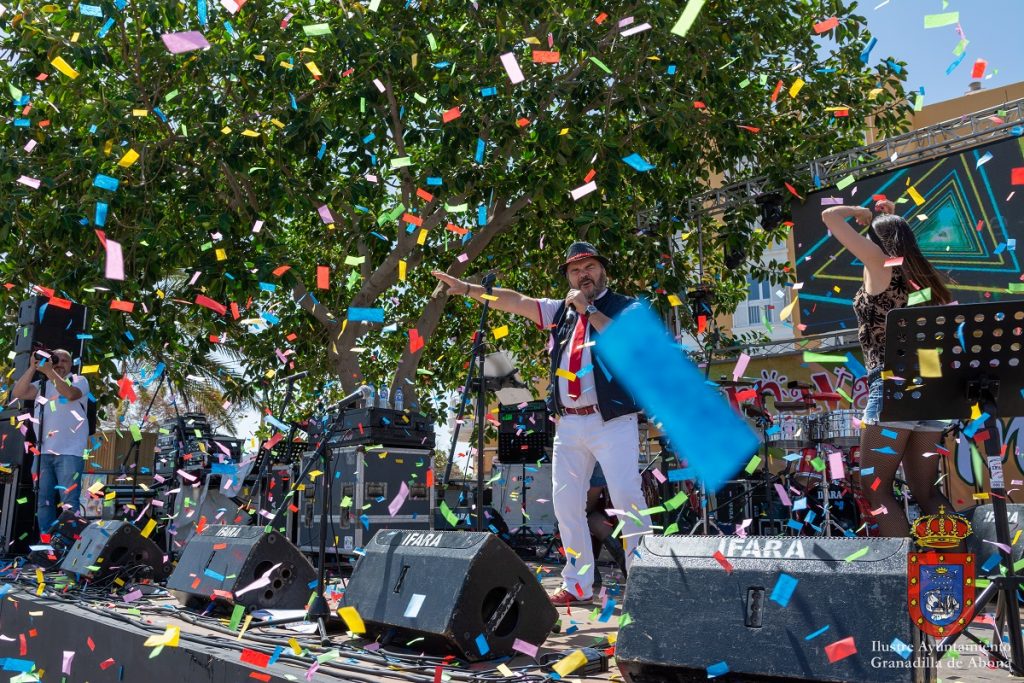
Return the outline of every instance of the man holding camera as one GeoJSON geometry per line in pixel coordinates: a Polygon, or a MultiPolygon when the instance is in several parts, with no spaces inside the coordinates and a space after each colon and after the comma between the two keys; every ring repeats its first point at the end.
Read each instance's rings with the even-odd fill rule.
{"type": "Polygon", "coordinates": [[[39,495],[37,502],[37,519],[41,535],[49,534],[59,515],[57,504],[59,498],[61,508],[78,510],[81,493],[81,480],[84,469],[84,454],[88,445],[87,399],[90,390],[87,380],[80,375],[71,375],[72,355],[63,348],[50,352],[38,351],[32,356],[29,367],[15,383],[12,392],[13,398],[36,402],[34,412],[38,453],[36,457],[39,495]],[[45,376],[38,382],[31,381],[38,370],[45,376]]]}

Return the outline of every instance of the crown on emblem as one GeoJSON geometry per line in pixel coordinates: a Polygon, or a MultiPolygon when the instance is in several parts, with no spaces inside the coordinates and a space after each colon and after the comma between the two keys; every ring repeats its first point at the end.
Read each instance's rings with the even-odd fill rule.
{"type": "Polygon", "coordinates": [[[946,514],[944,506],[940,505],[938,514],[923,516],[917,519],[912,530],[912,534],[920,546],[941,549],[954,548],[965,538],[972,533],[971,523],[964,517],[957,514],[946,514]]]}

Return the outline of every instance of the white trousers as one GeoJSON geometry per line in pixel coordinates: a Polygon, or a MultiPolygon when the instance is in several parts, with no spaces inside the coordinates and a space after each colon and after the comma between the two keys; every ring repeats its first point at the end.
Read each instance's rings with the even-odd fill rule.
{"type": "Polygon", "coordinates": [[[619,516],[625,523],[618,537],[626,540],[627,568],[630,563],[641,533],[650,529],[650,519],[638,513],[647,507],[643,497],[639,469],[639,441],[637,415],[633,413],[605,422],[599,413],[589,415],[565,415],[559,418],[553,446],[553,505],[566,555],[566,563],[562,573],[564,587],[574,595],[593,596],[594,557],[585,508],[590,479],[596,462],[600,463],[606,480],[613,508],[633,513],[643,524],[638,524],[634,518],[619,516]]]}

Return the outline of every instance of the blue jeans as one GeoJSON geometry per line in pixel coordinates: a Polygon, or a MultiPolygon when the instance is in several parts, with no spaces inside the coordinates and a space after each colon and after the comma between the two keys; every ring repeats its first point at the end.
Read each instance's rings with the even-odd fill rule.
{"type": "Polygon", "coordinates": [[[62,509],[70,508],[78,512],[80,499],[82,491],[81,482],[84,469],[84,458],[80,455],[60,454],[62,455],[42,454],[36,457],[39,463],[39,497],[37,503],[37,517],[40,533],[47,534],[51,532],[50,528],[59,516],[58,501],[62,509]]]}

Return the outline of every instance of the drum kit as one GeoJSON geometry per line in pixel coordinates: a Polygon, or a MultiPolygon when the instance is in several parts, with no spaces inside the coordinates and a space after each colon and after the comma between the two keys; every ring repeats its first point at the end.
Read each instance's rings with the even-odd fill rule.
{"type": "Polygon", "coordinates": [[[872,523],[870,507],[860,490],[859,448],[860,444],[859,411],[849,409],[823,410],[820,402],[838,402],[844,398],[837,393],[814,392],[810,385],[792,380],[786,387],[800,396],[795,400],[778,400],[757,381],[740,378],[718,381],[719,388],[734,388],[736,397],[748,399],[736,406],[763,438],[759,464],[747,477],[728,482],[715,493],[705,492],[698,481],[692,488],[699,501],[689,513],[690,519],[680,518],[680,527],[689,526],[689,533],[733,533],[740,529],[745,533],[765,535],[783,534],[833,536],[870,535],[872,523]]]}

